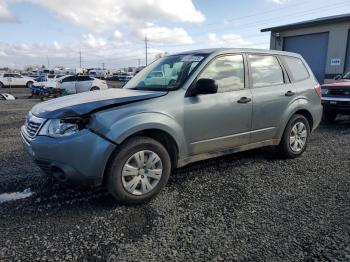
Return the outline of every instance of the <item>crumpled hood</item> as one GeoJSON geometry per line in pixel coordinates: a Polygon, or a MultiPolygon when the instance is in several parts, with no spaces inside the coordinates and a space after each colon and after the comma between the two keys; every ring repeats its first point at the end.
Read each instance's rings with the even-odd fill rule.
{"type": "Polygon", "coordinates": [[[107,89],[109,90],[87,92],[54,99],[44,102],[38,104],[32,108],[31,113],[40,118],[57,118],[74,117],[84,115],[111,107],[133,102],[159,97],[167,94],[167,92],[159,91],[145,91],[126,89],[107,89]]]}

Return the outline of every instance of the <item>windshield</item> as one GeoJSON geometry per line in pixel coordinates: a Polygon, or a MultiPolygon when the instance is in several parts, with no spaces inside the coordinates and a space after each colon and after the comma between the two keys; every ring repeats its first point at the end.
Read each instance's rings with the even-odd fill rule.
{"type": "Polygon", "coordinates": [[[154,62],[145,68],[141,71],[124,86],[124,88],[134,89],[141,90],[174,90],[180,87],[188,78],[191,74],[199,65],[203,60],[206,56],[197,54],[195,55],[180,55],[168,56],[160,59],[154,62]]]}

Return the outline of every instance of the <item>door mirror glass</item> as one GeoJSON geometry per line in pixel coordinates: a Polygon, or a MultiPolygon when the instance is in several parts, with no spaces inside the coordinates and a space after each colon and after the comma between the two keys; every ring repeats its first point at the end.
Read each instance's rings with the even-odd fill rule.
{"type": "Polygon", "coordinates": [[[216,80],[211,79],[203,78],[197,81],[196,84],[195,89],[196,87],[196,93],[199,94],[212,94],[217,93],[218,87],[218,86],[215,81],[216,80]]]}

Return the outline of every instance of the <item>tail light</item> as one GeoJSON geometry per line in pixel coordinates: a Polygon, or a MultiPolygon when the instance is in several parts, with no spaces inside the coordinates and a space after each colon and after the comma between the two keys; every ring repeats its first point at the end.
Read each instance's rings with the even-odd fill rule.
{"type": "Polygon", "coordinates": [[[317,94],[317,95],[321,97],[321,86],[322,85],[318,84],[315,86],[315,90],[317,94]]]}

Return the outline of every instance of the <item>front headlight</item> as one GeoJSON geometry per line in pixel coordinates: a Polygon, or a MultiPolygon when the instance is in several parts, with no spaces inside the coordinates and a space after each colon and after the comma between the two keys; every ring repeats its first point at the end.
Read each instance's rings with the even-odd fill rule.
{"type": "Polygon", "coordinates": [[[329,92],[329,90],[327,89],[322,88],[321,91],[322,96],[323,95],[327,95],[329,92]]]}
{"type": "Polygon", "coordinates": [[[55,137],[69,136],[79,131],[79,122],[75,120],[67,119],[48,119],[40,131],[38,135],[43,135],[55,137]]]}

